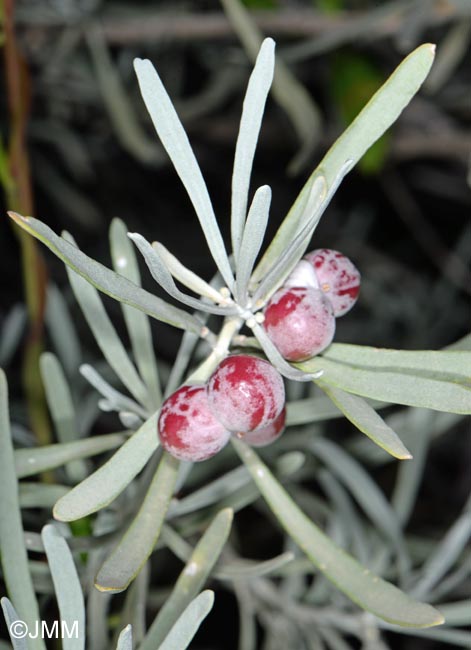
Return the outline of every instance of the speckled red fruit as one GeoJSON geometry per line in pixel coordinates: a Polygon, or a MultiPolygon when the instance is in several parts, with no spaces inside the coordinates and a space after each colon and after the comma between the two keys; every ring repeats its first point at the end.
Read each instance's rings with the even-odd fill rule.
{"type": "Polygon", "coordinates": [[[163,448],[173,456],[181,460],[196,462],[206,460],[220,451],[226,444],[230,437],[230,432],[215,418],[208,405],[208,401],[205,386],[183,386],[174,393],[163,403],[159,417],[158,424],[159,439],[163,448]]]}
{"type": "Polygon", "coordinates": [[[248,432],[258,428],[267,426],[277,418],[284,407],[285,395],[283,380],[279,372],[268,362],[259,358],[247,355],[232,355],[222,361],[209,380],[207,387],[209,405],[217,419],[228,429],[233,432],[248,432]]]}
{"type": "Polygon", "coordinates": [[[284,431],[286,419],[286,408],[283,408],[279,416],[270,424],[266,426],[244,434],[237,435],[243,440],[250,445],[256,447],[261,447],[266,446],[272,443],[280,437],[284,431]]]}
{"type": "Polygon", "coordinates": [[[305,260],[309,261],[313,266],[319,283],[319,287],[329,299],[332,304],[335,316],[338,317],[343,315],[351,309],[357,300],[359,294],[361,278],[360,273],[348,257],[337,251],[330,249],[317,249],[305,255],[305,260]]]}
{"type": "Polygon", "coordinates": [[[264,311],[265,318],[264,327],[268,335],[283,357],[290,361],[301,361],[316,355],[325,349],[332,341],[335,331],[335,319],[332,306],[329,301],[321,291],[313,288],[287,288],[283,287],[274,294],[264,311]]]}

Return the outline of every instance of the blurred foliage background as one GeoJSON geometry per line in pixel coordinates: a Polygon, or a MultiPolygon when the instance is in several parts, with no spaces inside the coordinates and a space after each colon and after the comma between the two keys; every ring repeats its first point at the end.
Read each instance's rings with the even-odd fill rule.
{"type": "MultiPolygon", "coordinates": [[[[268,103],[254,168],[253,187],[266,183],[274,189],[270,232],[274,232],[314,165],[407,52],[422,42],[437,42],[437,59],[429,79],[393,128],[371,150],[343,184],[316,231],[314,246],[339,249],[354,260],[363,275],[362,296],[356,309],[338,324],[336,341],[409,349],[439,349],[469,331],[469,306],[471,99],[471,5],[469,0],[394,0],[387,2],[359,0],[245,0],[246,20],[277,42],[277,53],[286,66],[268,103]]],[[[107,230],[112,217],[117,216],[150,240],[158,239],[201,276],[209,279],[214,270],[189,201],[152,128],[140,96],[132,67],[133,57],[147,57],[156,65],[183,121],[207,181],[223,232],[228,235],[230,176],[243,95],[252,64],[250,44],[238,38],[245,28],[233,2],[210,0],[116,2],[104,0],[3,0],[1,126],[0,175],[4,190],[1,213],[10,208],[32,213],[57,231],[68,229],[87,254],[109,265],[107,230]]],[[[62,264],[45,250],[27,244],[3,215],[0,220],[0,362],[8,368],[13,417],[27,443],[29,427],[43,440],[52,439],[36,367],[39,351],[57,346],[43,303],[46,286],[57,285],[68,304],[79,336],[81,362],[98,357],[93,339],[73,302],[62,264]]],[[[462,509],[469,487],[470,446],[462,423],[437,441],[430,453],[412,529],[438,539],[462,509]]],[[[181,336],[177,331],[160,324],[155,327],[156,353],[163,363],[171,364],[181,336]]],[[[250,512],[245,516],[247,547],[255,558],[260,543],[256,521],[250,512]]],[[[396,469],[388,464],[376,477],[387,493],[396,469]]],[[[110,314],[120,322],[118,304],[105,299],[110,314]]],[[[144,271],[145,288],[159,291],[144,271]]],[[[104,415],[100,420],[101,431],[112,429],[104,415]]]]}

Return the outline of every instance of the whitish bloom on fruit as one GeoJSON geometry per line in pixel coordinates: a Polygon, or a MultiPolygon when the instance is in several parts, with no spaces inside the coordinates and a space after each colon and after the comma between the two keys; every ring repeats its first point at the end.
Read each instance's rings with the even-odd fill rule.
{"type": "Polygon", "coordinates": [[[305,255],[305,260],[311,263],[314,269],[320,288],[331,302],[333,307],[335,316],[340,317],[349,311],[353,306],[357,300],[359,294],[361,278],[360,273],[351,260],[340,252],[330,249],[317,249],[305,255]]]}
{"type": "Polygon", "coordinates": [[[256,429],[250,432],[243,434],[237,434],[240,438],[253,447],[264,447],[276,441],[283,433],[285,429],[286,417],[286,407],[284,407],[279,416],[270,424],[264,427],[256,429]]]}
{"type": "Polygon", "coordinates": [[[209,380],[207,387],[209,405],[215,416],[226,428],[233,432],[247,432],[270,425],[280,415],[285,403],[285,393],[283,380],[279,372],[268,362],[259,358],[247,355],[232,355],[222,361],[209,380]]]}
{"type": "Polygon", "coordinates": [[[220,451],[227,443],[230,437],[230,432],[215,418],[208,405],[206,390],[205,386],[183,386],[174,393],[163,403],[158,422],[158,430],[160,442],[163,448],[173,456],[181,460],[196,462],[206,460],[220,451]]]}
{"type": "Polygon", "coordinates": [[[335,319],[332,306],[322,291],[307,287],[283,288],[277,291],[269,302],[264,312],[265,320],[263,325],[268,335],[283,357],[290,361],[302,361],[318,354],[326,348],[332,341],[335,331],[335,319]]]}

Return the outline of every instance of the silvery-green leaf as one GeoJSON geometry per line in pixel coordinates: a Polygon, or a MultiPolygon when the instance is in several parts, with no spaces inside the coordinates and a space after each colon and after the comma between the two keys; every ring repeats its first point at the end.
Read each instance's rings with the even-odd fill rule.
{"type": "Polygon", "coordinates": [[[82,357],[81,345],[69,310],[65,299],[60,290],[50,282],[47,288],[47,298],[45,316],[45,321],[54,347],[68,377],[70,378],[74,377],[82,357]]]}
{"type": "Polygon", "coordinates": [[[408,370],[416,371],[412,374],[421,374],[463,382],[467,382],[471,389],[470,369],[471,365],[471,352],[441,350],[437,351],[427,350],[421,350],[415,351],[378,348],[358,345],[340,344],[333,343],[322,355],[326,358],[356,366],[372,368],[381,368],[393,371],[404,371],[408,370]]]}
{"type": "Polygon", "coordinates": [[[444,616],[448,626],[469,626],[471,622],[471,599],[467,599],[456,602],[440,605],[440,609],[444,616]]]}
{"type": "MultiPolygon", "coordinates": [[[[265,303],[274,292],[282,283],[300,260],[308,247],[313,233],[322,215],[343,179],[352,167],[352,160],[347,160],[341,168],[328,189],[324,177],[319,175],[314,182],[307,198],[304,210],[304,216],[299,225],[299,229],[292,240],[286,246],[260,283],[254,294],[254,301],[256,305],[265,303]]],[[[257,277],[258,266],[253,276],[257,277]]]]}
{"type": "Polygon", "coordinates": [[[23,478],[62,466],[74,460],[81,459],[100,454],[116,448],[125,442],[127,437],[124,433],[117,433],[97,436],[66,443],[47,445],[41,447],[17,449],[14,455],[17,478],[23,478]]]}
{"type": "Polygon", "coordinates": [[[182,338],[175,361],[172,367],[166,386],[164,397],[166,398],[176,390],[182,382],[185,371],[187,368],[199,338],[191,332],[185,332],[182,337],[182,338]]]}
{"type": "MultiPolygon", "coordinates": [[[[148,389],[149,405],[153,411],[160,406],[162,396],[150,325],[148,317],[142,312],[122,303],[122,310],[131,343],[134,358],[138,368],[140,375],[148,389]]],[[[119,274],[125,277],[136,285],[141,286],[141,279],[135,250],[128,237],[126,225],[119,219],[115,218],[111,224],[109,234],[111,252],[114,270],[119,274]]]]}
{"type": "Polygon", "coordinates": [[[257,322],[248,322],[248,324],[253,331],[256,337],[260,343],[268,359],[277,369],[282,375],[289,379],[306,382],[311,381],[316,377],[319,376],[317,373],[311,374],[300,371],[289,364],[281,355],[263,328],[257,322]]]}
{"type": "Polygon", "coordinates": [[[239,246],[239,251],[236,257],[236,270],[237,268],[235,291],[237,302],[242,306],[246,306],[248,295],[248,287],[251,274],[258,254],[262,245],[268,221],[271,198],[271,190],[269,186],[262,186],[256,191],[244,226],[242,240],[239,246]]]}
{"type": "MultiPolygon", "coordinates": [[[[236,147],[232,179],[231,204],[231,233],[233,254],[236,260],[240,260],[240,247],[243,235],[246,216],[251,174],[254,156],[266,102],[272,81],[274,69],[274,55],[275,43],[271,38],[267,38],[263,42],[256,60],[254,68],[250,77],[244,101],[236,147]]],[[[238,262],[236,264],[237,273],[239,274],[238,262]]]]}
{"type": "Polygon", "coordinates": [[[143,98],[156,130],[185,188],[194,207],[213,258],[228,287],[232,289],[234,281],[226,250],[216,219],[207,188],[187,136],[170,99],[155,69],[149,60],[134,59],[134,66],[143,98]]]}
{"type": "Polygon", "coordinates": [[[431,431],[436,415],[434,411],[410,408],[405,415],[405,425],[408,431],[408,446],[414,458],[410,461],[399,465],[391,500],[394,509],[403,528],[404,528],[410,517],[417,501],[417,496],[422,480],[427,454],[431,441],[431,431]]]}
{"type": "MultiPolygon", "coordinates": [[[[26,634],[28,633],[28,627],[23,627],[24,623],[20,618],[13,606],[11,602],[7,597],[3,597],[0,601],[4,616],[5,622],[7,624],[8,630],[12,644],[13,650],[28,650],[28,644],[26,640],[26,634]],[[25,636],[22,636],[24,632],[25,636]]],[[[6,644],[6,650],[10,650],[10,646],[6,644]]],[[[34,634],[36,630],[32,629],[30,633],[34,634]]]]}
{"type": "Polygon", "coordinates": [[[23,334],[27,319],[26,311],[24,305],[17,304],[13,306],[4,319],[0,332],[0,366],[6,366],[12,357],[23,334]]]}
{"type": "MultiPolygon", "coordinates": [[[[287,425],[297,425],[320,421],[335,419],[343,417],[342,411],[328,398],[320,395],[320,396],[291,401],[286,404],[287,410],[287,425]]],[[[367,402],[372,407],[376,409],[382,408],[390,404],[373,400],[367,402]]]]}
{"type": "Polygon", "coordinates": [[[233,510],[225,508],[218,513],[196,546],[185,567],[176,582],[171,594],[155,618],[139,650],[152,650],[159,647],[165,637],[191,601],[198,593],[203,586],[211,572],[221,552],[230,532],[233,516],[233,510]]]}
{"type": "Polygon", "coordinates": [[[81,585],[70,549],[55,525],[46,525],[42,530],[42,538],[50,569],[60,613],[61,625],[66,626],[69,631],[74,632],[69,635],[65,634],[62,639],[62,646],[64,650],[83,650],[85,643],[85,613],[84,600],[81,585]]]}
{"type": "Polygon", "coordinates": [[[256,280],[263,278],[298,231],[300,222],[303,221],[306,198],[319,175],[325,176],[328,189],[344,163],[350,158],[355,165],[371,146],[396,120],[418,90],[429,72],[434,59],[435,45],[424,44],[412,52],[396,69],[386,82],[375,94],[343,134],[332,146],[304,186],[286,217],[256,270],[256,280]]]}
{"type": "Polygon", "coordinates": [[[70,489],[68,486],[56,484],[48,484],[37,482],[30,482],[22,481],[19,485],[19,500],[21,508],[44,508],[51,509],[57,500],[66,494],[70,489]]]}
{"type": "MultiPolygon", "coordinates": [[[[14,454],[10,430],[7,381],[4,372],[0,368],[0,521],[0,554],[4,581],[9,595],[20,618],[32,631],[40,616],[32,581],[28,568],[28,557],[24,542],[24,534],[18,497],[18,485],[15,469],[14,454]]],[[[45,646],[41,638],[29,640],[29,650],[44,650],[45,646]]],[[[13,616],[15,613],[8,609],[13,616]]]]}
{"type": "Polygon", "coordinates": [[[166,515],[169,503],[173,493],[177,476],[179,461],[165,452],[164,453],[142,504],[134,519],[124,535],[101,566],[95,578],[95,585],[100,591],[116,593],[125,590],[136,576],[151,554],[158,539],[161,527],[166,515]]]}
{"type": "Polygon", "coordinates": [[[415,597],[424,597],[439,581],[453,565],[468,543],[471,536],[471,514],[470,503],[469,501],[463,513],[455,522],[422,567],[422,576],[412,590],[415,597]]]}
{"type": "Polygon", "coordinates": [[[386,423],[383,419],[365,400],[360,397],[323,383],[322,380],[316,380],[318,384],[330,398],[332,401],[354,425],[374,442],[384,449],[393,456],[400,459],[412,459],[411,455],[398,436],[386,423]]]}
{"type": "Polygon", "coordinates": [[[214,574],[218,579],[235,580],[249,580],[257,577],[261,577],[272,573],[292,562],[295,556],[292,552],[288,551],[266,561],[256,562],[241,561],[221,564],[222,565],[216,568],[214,574]]]}
{"type": "MultiPolygon", "coordinates": [[[[123,384],[138,402],[145,404],[149,401],[146,387],[139,376],[106,311],[99,293],[90,283],[67,267],[68,278],[75,296],[99,347],[108,363],[123,384]]],[[[70,235],[64,233],[64,237],[71,243],[75,244],[70,235]]]]}
{"type": "Polygon", "coordinates": [[[192,600],[182,613],[158,648],[158,650],[184,650],[188,647],[203,621],[211,610],[214,602],[214,592],[210,590],[205,590],[198,596],[192,600]]]}
{"type": "MultiPolygon", "coordinates": [[[[40,369],[42,380],[45,390],[48,407],[52,417],[59,442],[71,442],[79,437],[76,421],[76,415],[69,386],[61,366],[56,356],[48,352],[41,354],[40,363],[40,369]]],[[[78,482],[86,476],[87,470],[85,463],[80,460],[70,462],[65,469],[73,482],[78,482]]]]}
{"type": "Polygon", "coordinates": [[[121,422],[125,428],[135,431],[143,424],[143,419],[134,413],[129,411],[119,411],[119,417],[121,422]]]}
{"type": "Polygon", "coordinates": [[[252,449],[236,438],[232,438],[232,444],[251,474],[255,483],[281,525],[325,576],[358,605],[385,620],[402,626],[415,627],[428,627],[443,623],[443,617],[438,611],[429,605],[416,601],[391,584],[376,576],[356,562],[353,558],[335,545],[299,508],[252,449]]]}
{"type": "Polygon", "coordinates": [[[31,217],[25,217],[13,212],[8,212],[9,216],[23,229],[41,241],[66,264],[102,292],[121,302],[128,304],[161,321],[172,325],[178,328],[188,330],[201,335],[201,325],[196,319],[186,312],[169,304],[141,288],[87,256],[75,246],[61,237],[57,236],[50,228],[40,221],[31,217]]]}
{"type": "Polygon", "coordinates": [[[161,243],[154,241],[152,246],[157,252],[172,275],[174,277],[185,286],[197,294],[206,297],[216,304],[223,303],[223,295],[212,286],[201,278],[195,273],[186,267],[161,243]]]}
{"type": "Polygon", "coordinates": [[[115,389],[107,382],[106,382],[94,368],[88,364],[84,364],[80,366],[80,372],[85,379],[102,395],[113,410],[120,411],[130,411],[145,419],[148,415],[145,409],[136,402],[115,389]]]}
{"type": "Polygon", "coordinates": [[[337,445],[331,441],[324,439],[317,439],[310,442],[309,447],[349,490],[361,507],[375,525],[377,529],[381,531],[386,538],[390,540],[398,552],[399,558],[403,563],[403,569],[410,569],[409,561],[406,555],[405,546],[400,524],[395,512],[376,483],[353,457],[345,452],[337,445]]]}
{"type": "Polygon", "coordinates": [[[204,302],[199,299],[186,295],[177,288],[170,272],[163,261],[157,248],[153,248],[147,240],[138,233],[128,233],[129,238],[134,242],[143,256],[152,276],[159,285],[171,296],[183,303],[195,309],[213,314],[224,315],[233,314],[237,313],[237,309],[231,306],[223,307],[204,302]]]}
{"type": "Polygon", "coordinates": [[[387,402],[427,408],[435,410],[463,414],[471,414],[471,391],[461,384],[435,378],[431,378],[416,374],[411,371],[365,368],[357,367],[331,360],[324,357],[316,357],[295,365],[306,372],[314,372],[323,370],[322,382],[360,396],[387,402]]]}
{"type": "Polygon", "coordinates": [[[132,637],[132,625],[127,625],[120,633],[118,639],[116,650],[133,650],[132,637]]]}
{"type": "MultiPolygon", "coordinates": [[[[136,433],[134,433],[108,461],[69,492],[56,503],[53,513],[55,518],[61,521],[72,521],[81,518],[106,506],[118,496],[142,469],[158,446],[157,427],[158,412],[149,418],[136,433]]],[[[90,442],[96,439],[91,437],[90,442]]]]}

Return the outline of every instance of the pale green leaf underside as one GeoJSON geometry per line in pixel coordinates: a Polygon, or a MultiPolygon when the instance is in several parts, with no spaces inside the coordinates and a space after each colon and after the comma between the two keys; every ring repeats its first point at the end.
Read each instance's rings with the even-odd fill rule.
{"type": "Polygon", "coordinates": [[[62,645],[64,650],[83,650],[85,642],[85,613],[84,600],[81,585],[70,549],[55,525],[45,525],[41,534],[54,586],[60,614],[61,622],[66,624],[69,630],[75,629],[76,633],[63,636],[62,645]]]}
{"type": "Polygon", "coordinates": [[[186,312],[169,304],[134,284],[122,276],[114,272],[86,255],[75,246],[56,234],[46,225],[40,221],[31,217],[23,217],[13,212],[8,213],[20,227],[41,241],[68,266],[102,292],[121,302],[128,304],[161,321],[172,325],[178,328],[191,331],[199,335],[201,331],[201,325],[198,320],[186,312]]]}
{"type": "Polygon", "coordinates": [[[393,456],[400,459],[410,459],[411,455],[398,436],[386,423],[383,419],[363,398],[326,384],[320,380],[315,381],[324,391],[329,396],[332,401],[353,424],[373,441],[393,456]]]}
{"type": "Polygon", "coordinates": [[[438,376],[431,378],[419,374],[414,370],[403,370],[393,371],[386,369],[361,368],[322,357],[316,357],[307,361],[297,364],[304,372],[315,372],[323,369],[322,382],[329,385],[360,396],[382,401],[410,406],[417,406],[440,411],[464,414],[471,414],[471,390],[461,384],[442,379],[438,376]]]}
{"type": "Polygon", "coordinates": [[[156,413],[147,420],[120,448],[107,462],[76,486],[56,503],[53,513],[55,518],[61,521],[74,521],[94,512],[107,505],[117,497],[142,469],[158,445],[157,428],[157,420],[158,414],[156,413]]]}
{"type": "MultiPolygon", "coordinates": [[[[11,602],[7,597],[3,597],[0,601],[1,606],[3,611],[4,618],[7,625],[9,632],[11,626],[14,622],[22,620],[16,611],[11,602]]],[[[15,638],[14,636],[10,636],[11,641],[13,650],[28,650],[28,645],[25,638],[15,638]]],[[[6,650],[10,650],[10,646],[6,643],[5,646],[6,650]]]]}
{"type": "Polygon", "coordinates": [[[176,480],[179,462],[165,451],[154,477],[143,502],[136,516],[124,535],[100,568],[95,579],[95,586],[101,591],[115,593],[125,590],[138,573],[152,552],[157,541],[162,524],[165,518],[176,480]]]}
{"type": "Polygon", "coordinates": [[[435,47],[430,44],[424,44],[415,50],[402,62],[385,83],[375,94],[351,124],[330,149],[306,183],[279,229],[256,270],[256,277],[259,281],[266,273],[281,254],[286,246],[293,238],[303,217],[306,200],[313,184],[320,175],[324,175],[329,189],[345,162],[350,159],[355,165],[377,139],[393,124],[418,90],[426,77],[433,62],[435,47]]]}
{"type": "Polygon", "coordinates": [[[443,616],[435,609],[429,605],[415,601],[396,587],[371,573],[349,555],[335,545],[299,508],[252,449],[233,437],[232,443],[251,474],[258,488],[282,526],[324,575],[342,591],[361,607],[386,621],[407,627],[429,627],[443,623],[443,616]]]}

